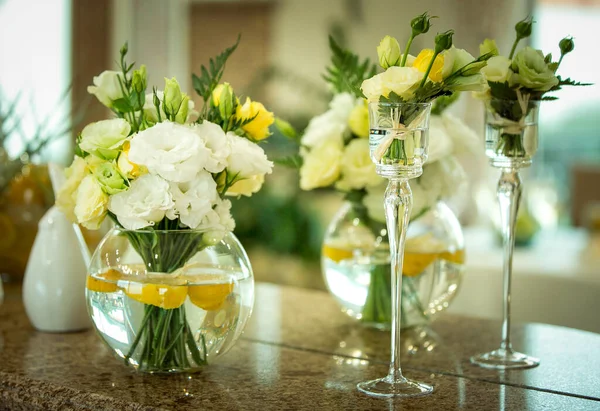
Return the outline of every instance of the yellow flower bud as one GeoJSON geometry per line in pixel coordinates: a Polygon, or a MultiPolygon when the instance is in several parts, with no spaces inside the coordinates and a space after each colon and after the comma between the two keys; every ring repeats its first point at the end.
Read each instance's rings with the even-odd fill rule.
{"type": "Polygon", "coordinates": [[[353,133],[361,138],[369,138],[369,125],[368,110],[366,100],[361,103],[356,105],[351,112],[348,122],[350,128],[353,133]]]}
{"type": "Polygon", "coordinates": [[[243,105],[238,105],[236,109],[236,116],[238,119],[245,120],[253,118],[253,120],[241,127],[253,140],[261,140],[266,138],[270,135],[269,126],[273,124],[275,120],[272,112],[267,111],[265,107],[260,102],[252,101],[248,97],[243,105]]]}
{"type": "MultiPolygon", "coordinates": [[[[434,50],[430,49],[423,49],[416,58],[413,64],[413,67],[418,69],[420,72],[425,73],[434,55],[434,50]]],[[[440,82],[443,80],[442,73],[444,66],[444,57],[442,54],[438,54],[429,73],[429,79],[435,82],[440,82]]]]}

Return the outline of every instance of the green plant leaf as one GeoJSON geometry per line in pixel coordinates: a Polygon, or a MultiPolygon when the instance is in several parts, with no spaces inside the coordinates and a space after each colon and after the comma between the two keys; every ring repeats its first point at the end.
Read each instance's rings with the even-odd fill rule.
{"type": "Polygon", "coordinates": [[[200,77],[193,73],[192,77],[194,89],[203,99],[206,104],[216,86],[218,85],[225,69],[225,65],[228,59],[236,49],[241,39],[241,35],[238,35],[236,43],[232,46],[226,49],[220,54],[213,59],[212,57],[209,61],[209,70],[205,66],[201,66],[200,77]]]}
{"type": "Polygon", "coordinates": [[[332,54],[330,66],[326,68],[326,73],[322,76],[332,86],[335,93],[349,92],[353,94],[357,97],[364,97],[360,88],[363,81],[375,75],[376,73],[376,68],[375,64],[371,64],[368,58],[362,61],[354,54],[348,50],[345,50],[329,35],[329,43],[332,54]]]}
{"type": "Polygon", "coordinates": [[[275,163],[286,167],[299,169],[301,167],[303,163],[303,159],[300,154],[295,154],[293,155],[277,159],[274,160],[275,163]]]}

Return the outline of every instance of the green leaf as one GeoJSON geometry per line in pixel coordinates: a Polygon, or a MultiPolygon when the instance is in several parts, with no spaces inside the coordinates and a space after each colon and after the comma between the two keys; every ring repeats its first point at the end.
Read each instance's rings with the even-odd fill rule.
{"type": "Polygon", "coordinates": [[[232,46],[228,48],[216,57],[209,60],[209,70],[205,66],[201,66],[200,77],[193,73],[192,77],[194,89],[203,99],[206,104],[216,86],[218,85],[223,74],[227,60],[236,49],[241,39],[241,35],[238,35],[236,43],[232,46]]]}
{"type": "Polygon", "coordinates": [[[276,116],[275,121],[275,127],[280,131],[282,135],[290,139],[295,141],[299,141],[299,136],[297,132],[290,123],[276,116]]]}
{"type": "Polygon", "coordinates": [[[364,97],[360,88],[363,81],[375,75],[376,73],[376,65],[370,63],[370,59],[366,59],[361,62],[358,56],[347,50],[342,49],[340,45],[336,43],[332,36],[329,36],[329,43],[332,54],[330,66],[326,68],[326,73],[322,76],[332,86],[335,93],[349,92],[353,94],[357,97],[364,97]]]}
{"type": "Polygon", "coordinates": [[[350,202],[354,204],[362,204],[362,201],[364,197],[365,197],[367,193],[365,189],[361,189],[363,190],[352,190],[346,193],[345,192],[344,200],[350,202]]]}
{"type": "Polygon", "coordinates": [[[112,108],[117,111],[121,113],[127,113],[133,111],[133,108],[129,99],[127,98],[119,98],[121,99],[114,100],[113,103],[112,108]]]}
{"type": "Polygon", "coordinates": [[[302,166],[303,162],[303,158],[299,155],[301,154],[296,154],[282,158],[276,159],[275,158],[274,162],[279,165],[281,165],[287,167],[299,169],[302,166]]]}

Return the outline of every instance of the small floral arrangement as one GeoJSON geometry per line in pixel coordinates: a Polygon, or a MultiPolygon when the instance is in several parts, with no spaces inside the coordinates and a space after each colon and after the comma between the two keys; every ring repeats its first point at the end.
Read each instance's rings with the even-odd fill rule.
{"type": "Polygon", "coordinates": [[[103,104],[112,110],[116,117],[87,125],[77,138],[76,157],[66,173],[68,178],[58,197],[57,203],[71,220],[91,229],[97,229],[107,215],[120,226],[128,230],[151,229],[195,229],[223,234],[234,229],[234,222],[230,214],[231,203],[226,196],[249,196],[261,189],[266,174],[271,173],[272,165],[257,142],[270,136],[269,129],[275,118],[261,103],[247,99],[242,105],[228,83],[219,84],[225,62],[236,46],[225,51],[216,61],[219,66],[210,73],[203,67],[202,77],[193,76],[194,86],[204,101],[203,109],[198,112],[189,96],[181,91],[176,79],[165,79],[165,90],[146,93],[147,77],[145,65],[136,70],[124,60],[128,51],[125,45],[121,52],[121,71],[106,71],[94,78],[94,85],[87,88],[103,104]]]}
{"type": "Polygon", "coordinates": [[[496,154],[514,157],[522,157],[527,153],[520,136],[526,125],[526,118],[539,101],[546,100],[553,100],[557,98],[545,94],[559,90],[564,86],[584,86],[589,84],[575,82],[569,78],[563,79],[557,72],[564,57],[574,49],[574,40],[570,37],[566,37],[559,41],[560,56],[558,61],[554,61],[552,54],[545,54],[541,51],[528,46],[517,51],[517,47],[521,40],[528,38],[532,32],[533,22],[532,18],[526,18],[515,25],[516,37],[508,57],[500,54],[494,40],[486,39],[480,46],[480,54],[493,55],[488,59],[487,64],[481,71],[485,80],[485,89],[474,94],[484,100],[488,112],[492,114],[496,126],[502,130],[502,135],[495,148],[496,154]]]}
{"type": "MultiPolygon", "coordinates": [[[[377,78],[377,67],[367,59],[362,60],[350,51],[343,49],[330,37],[332,59],[325,78],[334,94],[328,111],[313,118],[299,139],[299,153],[294,157],[286,159],[286,163],[300,166],[300,187],[304,190],[327,188],[341,192],[350,204],[352,216],[361,222],[347,238],[334,238],[332,243],[323,244],[323,256],[339,264],[350,264],[356,248],[363,255],[372,254],[377,246],[383,246],[381,234],[385,229],[385,216],[381,199],[388,181],[377,174],[369,153],[369,123],[367,101],[360,89],[361,85],[369,84],[367,79],[377,78]]],[[[431,149],[422,176],[410,182],[414,200],[411,221],[417,220],[441,199],[449,197],[466,183],[466,174],[455,156],[476,146],[477,136],[461,120],[444,111],[459,95],[439,97],[433,107],[429,134],[431,149]]],[[[360,320],[369,323],[390,323],[391,311],[380,307],[390,307],[390,266],[388,262],[373,267],[367,301],[360,320]]],[[[419,261],[406,254],[411,263],[404,266],[404,276],[418,276],[426,267],[420,257],[432,252],[429,264],[444,248],[444,244],[432,244],[429,239],[407,239],[407,247],[419,261]]],[[[400,64],[401,55],[389,51],[390,45],[397,42],[387,35],[378,48],[379,60],[381,67],[390,71],[389,61],[400,64]]],[[[451,87],[462,90],[480,89],[482,78],[477,74],[470,74],[473,78],[457,76],[451,87]]],[[[422,306],[409,280],[405,281],[406,290],[412,297],[404,300],[404,304],[411,304],[416,311],[426,315],[426,311],[422,306]]],[[[401,96],[390,90],[376,98],[400,100],[401,96]]],[[[423,16],[419,16],[416,25],[429,21],[423,16]]],[[[412,72],[414,58],[407,59],[412,72]]],[[[422,82],[423,73],[419,71],[418,78],[422,82]]],[[[462,251],[455,259],[462,261],[462,251]]],[[[454,48],[452,52],[465,56],[454,48]]],[[[464,57],[468,64],[473,58],[464,57]]]]}
{"type": "MultiPolygon", "coordinates": [[[[184,305],[188,292],[186,280],[177,276],[190,258],[206,247],[219,243],[225,234],[234,230],[235,223],[230,213],[231,203],[227,196],[249,196],[261,189],[266,174],[271,173],[273,165],[257,142],[266,139],[275,117],[260,103],[247,99],[242,105],[229,84],[220,82],[227,59],[237,47],[237,43],[209,62],[209,68],[203,67],[200,76],[193,75],[193,85],[204,104],[199,112],[188,95],[182,92],[176,79],[165,79],[165,90],[147,93],[147,75],[145,65],[137,69],[126,61],[127,44],[121,50],[120,71],[104,71],[87,90],[115,114],[115,118],[88,124],[78,137],[73,164],[66,170],[67,180],[58,195],[57,204],[72,221],[91,229],[97,229],[107,216],[116,224],[143,261],[147,272],[173,277],[172,283],[145,284],[135,287],[124,286],[123,291],[130,298],[144,303],[144,317],[131,348],[124,358],[126,365],[137,351],[139,359],[134,360],[140,370],[163,371],[171,367],[183,369],[206,364],[207,348],[203,339],[199,350],[194,333],[187,321],[184,305]]],[[[87,291],[101,292],[116,291],[127,274],[115,267],[88,277],[87,291]]],[[[191,302],[206,310],[207,303],[194,298],[189,290],[191,302]]],[[[225,283],[219,290],[231,290],[230,285],[225,283]]]]}

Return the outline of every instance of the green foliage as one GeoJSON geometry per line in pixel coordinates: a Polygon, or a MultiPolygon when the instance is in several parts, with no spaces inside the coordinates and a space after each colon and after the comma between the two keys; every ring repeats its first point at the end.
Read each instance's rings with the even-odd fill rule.
{"type": "Polygon", "coordinates": [[[298,169],[302,167],[303,163],[303,159],[301,155],[299,154],[296,154],[288,156],[281,158],[275,159],[274,161],[276,164],[281,165],[286,167],[298,169]]]}
{"type": "Polygon", "coordinates": [[[458,100],[460,93],[453,93],[448,96],[441,96],[436,99],[433,103],[431,111],[431,115],[440,115],[451,105],[458,100]]]}
{"type": "Polygon", "coordinates": [[[368,58],[361,61],[358,56],[349,51],[344,49],[329,35],[329,43],[332,54],[331,62],[330,66],[326,68],[326,74],[322,77],[332,86],[335,93],[349,92],[353,94],[357,97],[363,97],[360,87],[364,80],[373,76],[376,74],[376,66],[370,62],[368,58]]]}
{"type": "Polygon", "coordinates": [[[225,65],[228,59],[238,46],[242,35],[238,35],[236,43],[232,46],[226,49],[220,54],[213,59],[212,57],[209,61],[209,67],[207,68],[203,65],[201,66],[200,75],[192,74],[193,86],[198,95],[202,97],[203,101],[207,103],[213,91],[220,81],[225,69],[225,65]]]}

